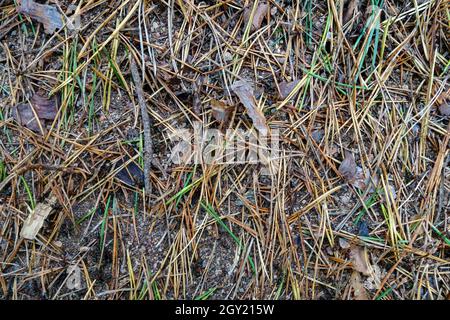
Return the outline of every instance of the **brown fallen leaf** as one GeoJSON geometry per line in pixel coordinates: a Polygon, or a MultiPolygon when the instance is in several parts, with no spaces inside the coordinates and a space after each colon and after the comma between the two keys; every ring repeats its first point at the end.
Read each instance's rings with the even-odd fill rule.
{"type": "Polygon", "coordinates": [[[353,291],[354,299],[357,300],[368,300],[368,298],[366,290],[363,285],[363,283],[360,275],[358,272],[354,271],[351,276],[350,281],[350,286],[353,291]]]}
{"type": "Polygon", "coordinates": [[[222,123],[224,123],[228,121],[231,115],[232,107],[219,100],[212,99],[211,102],[212,114],[214,118],[218,121],[222,123]]]}
{"type": "Polygon", "coordinates": [[[450,116],[450,106],[449,102],[444,102],[444,103],[440,105],[438,109],[439,109],[440,114],[446,116],[450,116]]]}
{"type": "Polygon", "coordinates": [[[284,81],[279,84],[280,96],[280,98],[283,99],[287,98],[292,91],[299,82],[299,80],[293,80],[295,81],[287,82],[284,81]]]}
{"type": "Polygon", "coordinates": [[[345,239],[343,238],[339,238],[339,246],[343,249],[349,249],[351,246],[349,242],[345,239]]]}
{"type": "MultiPolygon", "coordinates": [[[[437,97],[437,100],[436,100],[439,105],[443,104],[449,100],[450,98],[450,86],[446,89],[448,90],[443,90],[441,94],[437,97]]],[[[438,87],[436,87],[436,91],[438,91],[438,87]]]]}
{"type": "MultiPolygon", "coordinates": [[[[260,2],[255,10],[255,12],[253,16],[251,30],[254,31],[259,29],[269,9],[269,5],[268,4],[264,2],[260,2]]],[[[245,8],[244,15],[245,21],[249,21],[250,19],[253,8],[253,4],[245,8]]]]}
{"type": "Polygon", "coordinates": [[[253,87],[246,80],[240,80],[231,85],[231,88],[233,91],[239,98],[241,102],[247,110],[248,114],[252,120],[255,127],[263,136],[267,135],[269,130],[264,115],[257,105],[255,100],[253,87]]]}
{"type": "Polygon", "coordinates": [[[370,264],[368,260],[367,252],[365,247],[355,246],[355,245],[350,248],[350,258],[352,262],[352,265],[353,269],[363,274],[364,275],[369,276],[371,273],[371,268],[370,264]]]}
{"type": "Polygon", "coordinates": [[[350,152],[346,150],[344,159],[341,163],[338,170],[344,178],[348,181],[349,181],[355,178],[357,171],[357,167],[353,153],[350,152]]]}
{"type": "Polygon", "coordinates": [[[361,167],[357,166],[355,159],[352,153],[346,150],[344,159],[341,163],[338,170],[347,182],[355,187],[363,190],[369,185],[370,181],[370,176],[368,172],[365,173],[361,167]]]}
{"type": "Polygon", "coordinates": [[[344,8],[343,25],[347,24],[347,23],[353,16],[358,7],[359,3],[359,0],[349,0],[344,8]]]}
{"type": "Polygon", "coordinates": [[[13,110],[13,116],[18,123],[26,127],[35,132],[40,132],[40,127],[38,121],[43,125],[43,120],[54,120],[56,116],[58,111],[57,104],[57,97],[48,98],[36,92],[32,97],[29,104],[28,102],[19,104],[13,110]]]}
{"type": "Polygon", "coordinates": [[[29,16],[35,20],[43,24],[45,32],[51,34],[57,29],[63,28],[64,22],[63,17],[58,10],[54,7],[49,5],[39,4],[32,0],[20,0],[19,3],[18,12],[29,16]]]}
{"type": "Polygon", "coordinates": [[[55,196],[52,196],[44,202],[38,203],[35,208],[30,214],[25,221],[23,227],[21,231],[21,236],[26,239],[31,240],[35,239],[43,225],[45,220],[52,211],[57,200],[55,196]]]}

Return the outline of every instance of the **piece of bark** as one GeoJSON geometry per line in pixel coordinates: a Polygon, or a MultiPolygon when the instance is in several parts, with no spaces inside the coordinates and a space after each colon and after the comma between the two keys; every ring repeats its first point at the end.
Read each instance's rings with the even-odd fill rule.
{"type": "Polygon", "coordinates": [[[30,214],[25,221],[21,231],[21,236],[26,239],[30,240],[34,240],[39,232],[43,225],[45,220],[52,211],[57,200],[55,196],[52,196],[44,202],[38,203],[35,208],[30,214]]]}

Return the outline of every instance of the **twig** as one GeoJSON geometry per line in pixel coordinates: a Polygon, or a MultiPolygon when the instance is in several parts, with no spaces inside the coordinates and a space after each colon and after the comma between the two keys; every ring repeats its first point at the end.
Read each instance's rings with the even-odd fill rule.
{"type": "Polygon", "coordinates": [[[143,157],[144,163],[144,173],[145,177],[144,182],[147,195],[150,195],[152,191],[150,178],[151,166],[151,160],[153,156],[153,150],[151,132],[150,133],[151,120],[147,111],[146,104],[142,87],[142,82],[137,69],[136,63],[132,57],[130,57],[130,63],[131,71],[134,83],[136,88],[136,92],[138,97],[138,102],[140,107],[144,130],[144,153],[143,157]]]}

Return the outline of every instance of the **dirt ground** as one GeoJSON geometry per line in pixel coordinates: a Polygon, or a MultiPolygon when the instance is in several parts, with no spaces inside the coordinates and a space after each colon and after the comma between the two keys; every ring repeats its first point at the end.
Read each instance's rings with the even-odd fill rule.
{"type": "Polygon", "coordinates": [[[418,1],[359,0],[301,1],[279,0],[155,1],[98,0],[4,1],[0,1],[0,299],[382,299],[450,299],[450,185],[449,154],[450,124],[449,45],[450,25],[448,0],[418,1]],[[206,163],[175,163],[173,156],[177,142],[170,139],[180,128],[192,133],[196,123],[207,129],[280,133],[275,165],[267,167],[262,162],[206,163]],[[43,206],[55,200],[31,239],[23,235],[31,217],[39,221],[43,206]],[[131,69],[137,65],[137,78],[131,69]]]}

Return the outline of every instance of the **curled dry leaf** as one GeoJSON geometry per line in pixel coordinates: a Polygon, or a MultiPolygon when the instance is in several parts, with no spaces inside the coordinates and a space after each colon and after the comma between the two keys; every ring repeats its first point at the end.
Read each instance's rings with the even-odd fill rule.
{"type": "Polygon", "coordinates": [[[259,132],[263,135],[267,135],[269,130],[264,115],[257,105],[255,100],[253,87],[245,80],[240,80],[231,85],[231,88],[233,91],[239,98],[241,102],[247,110],[248,114],[252,120],[254,125],[259,132]]]}
{"type": "MultiPolygon", "coordinates": [[[[269,5],[268,4],[264,2],[260,2],[257,6],[254,13],[252,23],[251,30],[254,31],[259,29],[269,9],[269,5]]],[[[253,8],[253,4],[251,5],[245,9],[244,13],[244,17],[246,21],[249,21],[253,8]]]]}
{"type": "Polygon", "coordinates": [[[367,251],[365,247],[356,246],[352,246],[350,249],[350,258],[352,262],[353,269],[363,274],[364,275],[369,276],[371,273],[371,268],[370,264],[368,260],[367,251]]]}
{"type": "Polygon", "coordinates": [[[38,233],[42,227],[44,223],[45,219],[46,219],[53,209],[56,202],[56,197],[52,196],[44,202],[37,204],[35,208],[30,214],[25,221],[23,227],[21,231],[21,236],[26,239],[31,240],[35,239],[38,233]]]}
{"type": "Polygon", "coordinates": [[[63,27],[64,23],[63,17],[55,7],[50,5],[39,4],[32,0],[20,0],[19,3],[18,12],[29,16],[33,19],[43,24],[45,32],[50,34],[63,27]]]}
{"type": "Polygon", "coordinates": [[[13,110],[13,115],[17,122],[35,132],[40,132],[40,127],[38,121],[43,125],[43,120],[54,120],[56,116],[58,111],[57,104],[57,97],[48,98],[37,93],[32,96],[29,104],[28,102],[19,104],[13,110]]]}
{"type": "Polygon", "coordinates": [[[218,121],[222,123],[224,123],[228,121],[231,115],[232,107],[219,100],[212,99],[211,102],[212,114],[214,118],[218,121]]]}
{"type": "Polygon", "coordinates": [[[280,96],[281,99],[286,99],[293,90],[295,87],[299,82],[299,80],[293,80],[295,81],[287,82],[284,81],[279,84],[280,96]]]}

